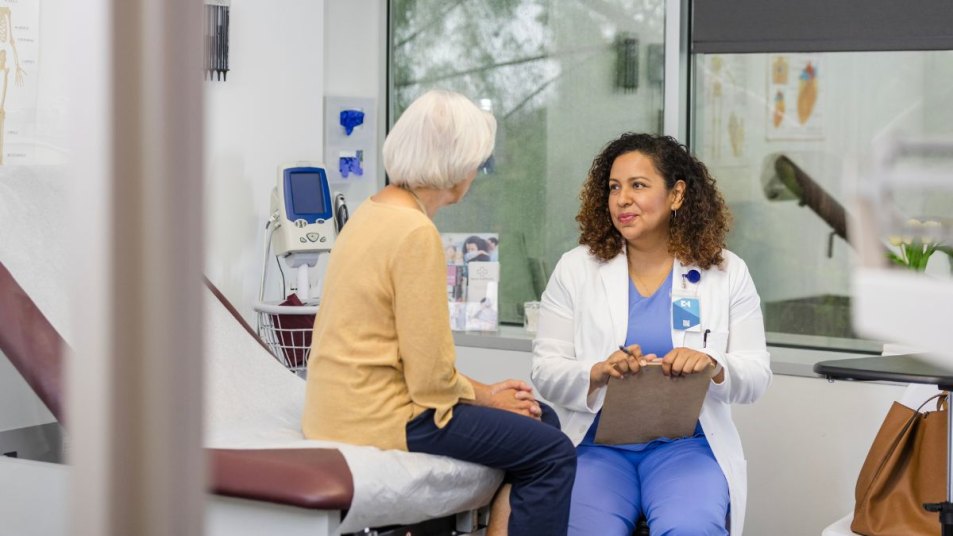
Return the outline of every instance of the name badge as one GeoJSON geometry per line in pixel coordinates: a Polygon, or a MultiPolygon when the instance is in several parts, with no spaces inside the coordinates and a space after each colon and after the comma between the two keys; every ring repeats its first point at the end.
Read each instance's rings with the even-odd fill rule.
{"type": "Polygon", "coordinates": [[[700,300],[696,297],[673,296],[672,319],[672,325],[674,330],[689,331],[700,331],[700,300]]]}

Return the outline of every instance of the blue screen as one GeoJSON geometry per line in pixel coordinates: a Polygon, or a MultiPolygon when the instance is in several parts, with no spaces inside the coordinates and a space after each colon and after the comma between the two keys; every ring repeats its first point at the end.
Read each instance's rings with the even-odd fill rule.
{"type": "Polygon", "coordinates": [[[321,179],[321,175],[316,172],[297,172],[290,175],[290,194],[293,210],[296,214],[300,216],[308,214],[321,214],[327,212],[327,208],[325,205],[325,196],[322,190],[321,179]]]}

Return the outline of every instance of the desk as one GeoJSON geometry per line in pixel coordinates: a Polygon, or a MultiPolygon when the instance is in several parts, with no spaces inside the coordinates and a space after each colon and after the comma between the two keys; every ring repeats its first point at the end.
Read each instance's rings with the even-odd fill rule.
{"type": "Polygon", "coordinates": [[[818,362],[814,365],[813,371],[832,380],[888,381],[934,385],[945,391],[953,391],[953,362],[949,368],[942,368],[925,361],[917,355],[900,355],[896,356],[879,356],[830,360],[818,362]]]}
{"type": "MultiPolygon", "coordinates": [[[[822,361],[814,364],[814,372],[831,380],[838,379],[864,381],[889,381],[936,385],[953,399],[953,363],[948,367],[941,367],[928,362],[918,355],[903,355],[899,356],[882,356],[822,361]]],[[[953,536],[953,477],[951,473],[953,469],[953,411],[948,411],[947,476],[947,501],[937,505],[939,514],[942,536],[953,536]]]]}

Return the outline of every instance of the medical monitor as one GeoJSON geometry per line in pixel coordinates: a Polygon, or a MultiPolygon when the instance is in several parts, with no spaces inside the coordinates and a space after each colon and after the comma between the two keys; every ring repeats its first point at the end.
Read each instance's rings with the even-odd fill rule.
{"type": "Polygon", "coordinates": [[[276,187],[272,195],[272,211],[276,221],[276,225],[273,245],[276,254],[286,258],[290,265],[295,266],[301,261],[313,265],[316,254],[330,251],[336,236],[336,228],[334,218],[334,206],[325,169],[322,164],[314,162],[297,162],[279,166],[276,187]]]}
{"type": "Polygon", "coordinates": [[[284,169],[285,207],[288,220],[295,221],[302,219],[310,223],[315,223],[319,220],[329,220],[332,214],[330,189],[324,169],[317,167],[298,167],[284,169]]]}

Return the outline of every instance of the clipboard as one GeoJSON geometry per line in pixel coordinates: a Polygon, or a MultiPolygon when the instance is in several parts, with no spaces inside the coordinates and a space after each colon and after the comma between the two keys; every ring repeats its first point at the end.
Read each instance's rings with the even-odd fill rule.
{"type": "Polygon", "coordinates": [[[599,424],[596,432],[595,443],[608,445],[637,444],[660,438],[679,438],[693,435],[710,384],[714,369],[671,379],[663,375],[661,365],[649,364],[641,368],[639,373],[622,379],[610,378],[599,424]]]}

